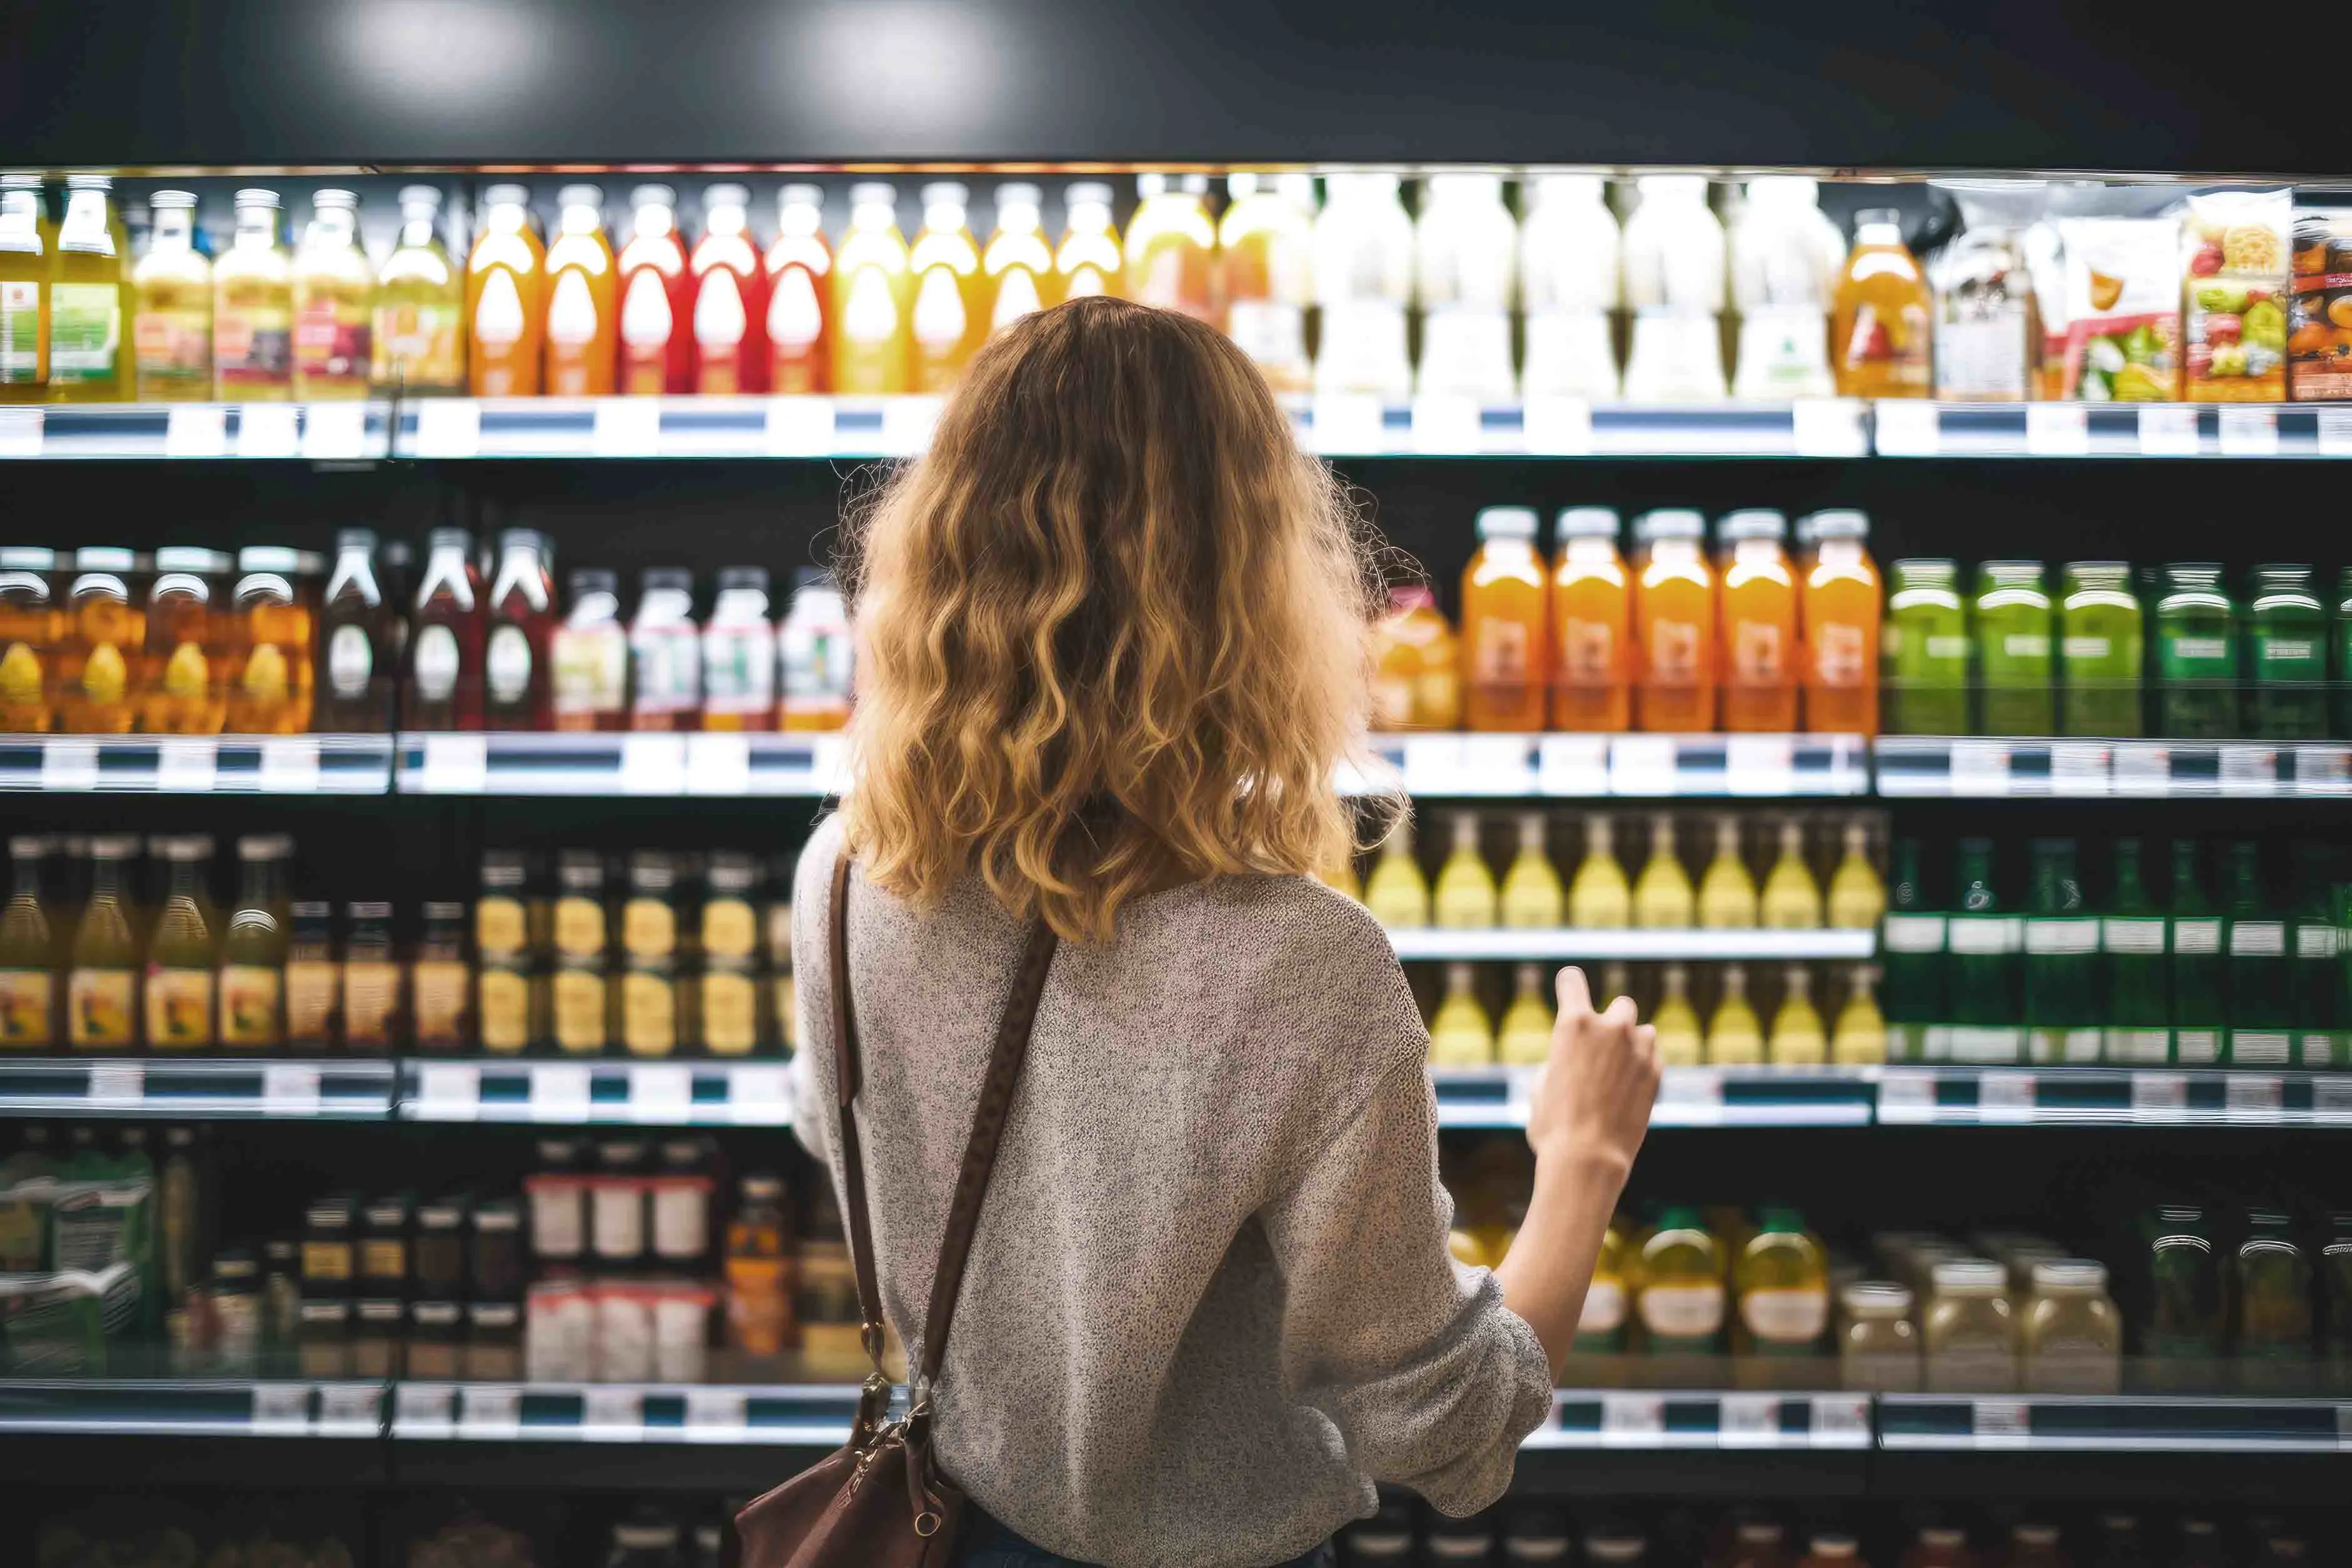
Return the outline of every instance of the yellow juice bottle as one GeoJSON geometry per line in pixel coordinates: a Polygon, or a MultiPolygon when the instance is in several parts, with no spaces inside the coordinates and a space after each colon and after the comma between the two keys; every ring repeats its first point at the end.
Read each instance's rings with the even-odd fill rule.
{"type": "Polygon", "coordinates": [[[1868,966],[1853,968],[1848,996],[1836,1019],[1830,1043],[1831,1060],[1838,1064],[1867,1064],[1883,1062],[1886,1057],[1887,1023],[1874,997],[1874,973],[1868,966]]]}
{"type": "Polygon", "coordinates": [[[1612,1218],[1606,1229],[1583,1305],[1573,1348],[1581,1353],[1607,1354],[1621,1352],[1624,1345],[1633,1260],[1630,1257],[1627,1228],[1621,1218],[1612,1218]]]}
{"type": "Polygon", "coordinates": [[[466,283],[469,386],[475,397],[538,396],[542,387],[546,276],[544,246],[531,225],[527,188],[502,183],[484,192],[485,222],[467,259],[466,283]]]}
{"type": "Polygon", "coordinates": [[[1653,815],[1649,857],[1633,889],[1633,925],[1647,928],[1687,928],[1696,924],[1696,894],[1691,882],[1675,851],[1672,814],[1661,812],[1653,815]]]}
{"type": "Polygon", "coordinates": [[[1747,929],[1756,927],[1759,918],[1758,889],[1741,853],[1738,818],[1727,812],[1717,817],[1715,854],[1703,875],[1697,896],[1698,924],[1705,929],[1747,929]]]}
{"type": "Polygon", "coordinates": [[[1738,1312],[1734,1349],[1747,1354],[1801,1355],[1817,1353],[1829,1320],[1829,1281],[1827,1260],[1819,1243],[1806,1232],[1801,1216],[1792,1209],[1765,1208],[1754,1231],[1742,1241],[1732,1272],[1738,1312]]]}
{"type": "Polygon", "coordinates": [[[1843,847],[1841,861],[1832,873],[1828,894],[1829,924],[1835,927],[1852,929],[1874,928],[1885,913],[1886,898],[1884,882],[1868,855],[1868,831],[1866,823],[1859,820],[1848,823],[1843,831],[1843,847]]]}
{"type": "Polygon", "coordinates": [[[911,288],[908,246],[895,217],[896,188],[885,183],[870,182],[853,186],[851,219],[835,256],[832,283],[833,391],[841,395],[892,395],[907,392],[911,340],[907,324],[911,288]]]}
{"type": "Polygon", "coordinates": [[[1126,296],[1140,303],[1180,311],[1213,325],[1218,319],[1216,292],[1217,232],[1206,208],[1207,176],[1196,173],[1173,177],[1158,172],[1138,175],[1139,207],[1131,219],[1125,241],[1126,296]]]}
{"type": "Polygon", "coordinates": [[[0,405],[42,402],[47,396],[54,234],[44,210],[40,178],[30,174],[0,175],[0,405]]]}
{"type": "Polygon", "coordinates": [[[313,215],[291,264],[293,394],[299,401],[360,400],[367,395],[372,370],[373,269],[357,236],[357,196],[348,190],[321,189],[313,193],[313,215]]]}
{"type": "Polygon", "coordinates": [[[1821,1016],[1810,998],[1810,972],[1801,967],[1791,965],[1784,971],[1783,998],[1774,1016],[1767,1045],[1767,1058],[1775,1066],[1821,1065],[1828,1059],[1828,1042],[1821,1016]]]}
{"type": "Polygon", "coordinates": [[[1364,900],[1370,912],[1386,929],[1423,928],[1432,923],[1429,886],[1415,858],[1411,820],[1400,818],[1384,842],[1366,885],[1364,900]]]}
{"type": "Polygon", "coordinates": [[[151,1052],[202,1052],[212,1049],[215,1037],[215,995],[217,922],[205,890],[214,841],[207,836],[194,835],[161,840],[161,856],[168,866],[168,883],[149,938],[142,985],[145,1040],[151,1052]]]}
{"type": "Polygon", "coordinates": [[[950,389],[990,331],[986,281],[978,244],[968,225],[968,187],[954,182],[934,182],[920,188],[925,217],[909,252],[912,289],[909,388],[917,393],[941,393],[950,389]]]}
{"type": "Polygon", "coordinates": [[[1478,819],[1475,812],[1458,811],[1451,816],[1451,850],[1441,868],[1434,890],[1434,924],[1444,929],[1486,929],[1498,923],[1497,888],[1480,852],[1478,819]]]}
{"type": "Polygon", "coordinates": [[[1708,1027],[1706,1044],[1708,1062],[1717,1065],[1754,1065],[1764,1060],[1764,1041],[1759,1020],[1747,996],[1747,977],[1744,967],[1738,964],[1726,965],[1722,974],[1722,995],[1708,1027]]]}
{"type": "Polygon", "coordinates": [[[1585,817],[1586,850],[1570,884],[1568,899],[1569,924],[1575,927],[1621,929],[1632,925],[1630,885],[1613,853],[1611,819],[1606,813],[1593,812],[1585,817]]]}
{"type": "Polygon", "coordinates": [[[1453,1068],[1490,1066],[1496,1061],[1496,1041],[1491,1021],[1475,994],[1474,968],[1469,963],[1454,962],[1446,967],[1446,991],[1432,1021],[1429,1060],[1433,1066],[1453,1068]]]}
{"type": "Polygon", "coordinates": [[[1779,856],[1766,877],[1760,901],[1760,917],[1763,927],[1773,929],[1817,929],[1824,924],[1821,890],[1804,862],[1802,827],[1796,820],[1789,820],[1780,826],[1779,856]]]}
{"type": "Polygon", "coordinates": [[[545,257],[546,296],[542,386],[547,396],[609,396],[614,392],[618,353],[618,305],[616,257],[604,229],[602,188],[592,184],[573,184],[559,191],[560,225],[545,257]]]}
{"type": "Polygon", "coordinates": [[[224,402],[289,401],[292,392],[294,313],[291,256],[279,239],[279,197],[274,190],[247,189],[235,193],[236,229],[231,246],[214,265],[213,350],[214,395],[224,402]]]}
{"type": "Polygon", "coordinates": [[[1025,315],[1042,308],[1053,286],[1055,255],[1043,229],[1041,214],[1042,193],[1037,185],[1024,182],[1000,184],[994,193],[995,225],[982,255],[986,332],[996,332],[1025,315]]]}
{"type": "Polygon", "coordinates": [[[1725,1263],[1722,1247],[1695,1208],[1678,1206],[1665,1209],[1641,1248],[1635,1311],[1643,1331],[1645,1349],[1656,1354],[1706,1354],[1718,1348],[1725,1315],[1725,1263]]]}
{"type": "Polygon", "coordinates": [[[1656,1051],[1662,1066],[1696,1066],[1705,1057],[1699,1019],[1687,996],[1687,971],[1681,964],[1669,964],[1663,971],[1661,998],[1653,1017],[1656,1051]]]}
{"type": "Polygon", "coordinates": [[[47,399],[57,402],[126,401],[136,392],[135,356],[130,341],[136,313],[136,290],[131,277],[128,237],[107,176],[79,174],[68,177],[68,207],[54,238],[48,319],[47,399]]]}
{"type": "Polygon", "coordinates": [[[397,242],[377,276],[372,306],[371,378],[375,386],[410,395],[459,395],[467,387],[464,279],[439,235],[440,191],[429,185],[403,187],[398,195],[401,222],[397,242]]]}
{"type": "Polygon", "coordinates": [[[138,852],[139,840],[132,835],[93,837],[89,843],[89,887],[69,946],[67,988],[67,1031],[68,1043],[75,1051],[118,1053],[134,1050],[139,1038],[139,946],[128,891],[128,862],[138,852]]]}
{"type": "Polygon", "coordinates": [[[1524,962],[1517,967],[1514,997],[1501,1021],[1497,1040],[1497,1054],[1502,1063],[1510,1066],[1539,1066],[1549,1060],[1555,1015],[1546,990],[1542,965],[1524,962]]]}
{"type": "Polygon", "coordinates": [[[1054,268],[1048,303],[1060,303],[1073,298],[1123,294],[1124,248],[1113,223],[1111,186],[1101,182],[1080,182],[1070,184],[1065,192],[1066,230],[1054,253],[1054,268]]]}
{"type": "Polygon", "coordinates": [[[153,225],[148,251],[132,271],[138,301],[133,334],[140,401],[148,402],[202,402],[212,396],[212,265],[194,243],[194,194],[183,191],[157,191],[150,198],[153,225]]]}
{"type": "Polygon", "coordinates": [[[1518,818],[1519,848],[1505,875],[1501,890],[1501,924],[1507,927],[1521,929],[1558,927],[1566,922],[1565,885],[1550,860],[1547,842],[1546,820],[1542,812],[1528,812],[1518,818]]]}
{"type": "Polygon", "coordinates": [[[1228,177],[1230,203],[1220,222],[1221,298],[1225,333],[1251,358],[1277,393],[1306,393],[1312,389],[1312,369],[1305,330],[1307,308],[1311,301],[1314,192],[1312,176],[1301,174],[1266,175],[1239,172],[1228,177]]]}

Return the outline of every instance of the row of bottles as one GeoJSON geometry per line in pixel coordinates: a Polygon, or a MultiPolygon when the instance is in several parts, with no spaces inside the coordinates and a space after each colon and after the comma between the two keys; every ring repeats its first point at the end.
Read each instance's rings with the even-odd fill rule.
{"type": "MultiPolygon", "coordinates": [[[[1658,1057],[1664,1066],[1790,1067],[1873,1064],[1886,1060],[1887,1024],[1874,996],[1874,974],[1865,966],[1843,970],[1844,998],[1824,1019],[1824,1007],[1815,1004],[1814,969],[1799,964],[1778,969],[1779,999],[1762,1009],[1750,998],[1748,966],[1725,962],[1711,973],[1716,998],[1703,1017],[1687,967],[1678,963],[1659,966],[1655,988],[1630,985],[1625,965],[1612,963],[1601,967],[1595,984],[1596,1001],[1638,992],[1644,1019],[1654,1026],[1658,1057]]],[[[1509,1001],[1498,1016],[1490,1011],[1480,967],[1455,961],[1444,967],[1444,985],[1428,1019],[1430,1063],[1446,1069],[1540,1066],[1549,1060],[1555,1015],[1551,967],[1529,962],[1516,966],[1509,1001]]]]}
{"type": "Polygon", "coordinates": [[[1919,843],[1896,841],[1882,945],[1891,1059],[1983,1063],[2044,1062],[2325,1069],[2352,1065],[2352,977],[2346,974],[2347,894],[2336,856],[2319,844],[2293,845],[2294,892],[2283,901],[2271,891],[2257,841],[2239,839],[2211,858],[2197,840],[2173,840],[2168,891],[2160,903],[2137,838],[2118,838],[2110,845],[2106,897],[2095,902],[2086,894],[2074,840],[2034,840],[2024,899],[1997,875],[1992,840],[1961,839],[1948,891],[1938,898],[1925,888],[1919,843]]]}
{"type": "Polygon", "coordinates": [[[446,730],[831,730],[847,723],[852,643],[841,591],[824,572],[803,568],[782,619],[772,617],[770,572],[761,566],[725,569],[699,621],[692,572],[656,566],[641,571],[633,615],[624,621],[618,574],[604,569],[572,570],[558,603],[550,540],[531,529],[501,530],[494,558],[482,559],[466,529],[433,529],[419,574],[407,544],[352,528],[339,531],[332,559],[276,545],[227,551],[170,546],[145,557],[125,549],[0,547],[0,732],[92,734],[371,733],[399,727],[446,730]]]}
{"type": "MultiPolygon", "coordinates": [[[[1647,857],[1638,876],[1629,879],[1616,854],[1614,818],[1605,811],[1575,814],[1583,846],[1571,876],[1563,882],[1549,849],[1555,819],[1538,811],[1516,817],[1515,847],[1507,857],[1488,858],[1488,819],[1470,810],[1448,813],[1447,847],[1433,882],[1423,872],[1410,820],[1394,824],[1361,884],[1361,899],[1378,920],[1391,929],[1584,928],[1751,929],[1869,928],[1885,910],[1885,888],[1871,856],[1868,820],[1850,818],[1838,831],[1838,852],[1824,893],[1809,849],[1805,818],[1782,819],[1760,890],[1748,858],[1740,815],[1721,812],[1714,817],[1709,857],[1696,883],[1677,847],[1677,818],[1663,810],[1649,816],[1647,857]]],[[[1342,881],[1354,893],[1352,871],[1342,881]]]]}
{"type": "Polygon", "coordinates": [[[1711,555],[1701,513],[1679,508],[1654,509],[1634,520],[1631,557],[1620,549],[1621,518],[1608,507],[1570,507],[1557,514],[1555,552],[1548,563],[1537,550],[1538,514],[1523,507],[1488,507],[1477,514],[1478,548],[1463,576],[1458,640],[1425,588],[1396,589],[1376,656],[1375,722],[1381,728],[1499,731],[1832,732],[1867,734],[1876,731],[1881,593],[1862,512],[1830,509],[1799,519],[1793,557],[1783,514],[1754,507],[1720,517],[1711,555]]]}

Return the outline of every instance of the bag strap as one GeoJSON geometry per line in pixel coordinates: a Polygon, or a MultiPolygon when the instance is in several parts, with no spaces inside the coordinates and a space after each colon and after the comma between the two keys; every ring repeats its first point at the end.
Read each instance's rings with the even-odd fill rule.
{"type": "MultiPolygon", "coordinates": [[[[920,1364],[916,1370],[914,1403],[923,1406],[941,1368],[960,1289],[1059,937],[1041,920],[1032,926],[992,1051],[950,1206],[924,1325],[920,1364]]],[[[883,1340],[882,1315],[854,1103],[862,1086],[862,1069],[848,979],[846,900],[852,863],[845,853],[837,859],[833,879],[830,958],[845,1188],[848,1202],[847,1228],[867,1348],[878,1371],[883,1340]]]]}

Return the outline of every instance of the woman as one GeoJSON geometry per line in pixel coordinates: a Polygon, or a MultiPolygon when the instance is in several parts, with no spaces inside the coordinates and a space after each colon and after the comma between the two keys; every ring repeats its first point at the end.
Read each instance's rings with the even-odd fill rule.
{"type": "Polygon", "coordinates": [[[1519,1440],[1546,1416],[1607,1222],[1646,1127],[1657,1074],[1651,1032],[1622,997],[1596,1015],[1579,971],[1563,970],[1552,1062],[1530,1112],[1534,1197],[1509,1257],[1492,1273],[1451,1262],[1423,1025],[1388,940],[1363,909],[1312,877],[1353,850],[1351,819],[1333,783],[1366,714],[1373,574],[1351,510],[1321,465],[1301,454],[1262,377],[1222,335],[1181,315],[1092,298],[1023,319],[979,353],[929,449],[852,520],[846,559],[859,635],[858,785],[803,855],[793,931],[803,1039],[794,1127],[840,1183],[826,938],[834,862],[847,850],[850,987],[864,1065],[858,1109],[886,1315],[903,1335],[919,1322],[982,1070],[1032,919],[1060,934],[935,1395],[939,1459],[979,1511],[963,1549],[970,1568],[1041,1568],[1070,1560],[1150,1568],[1328,1563],[1327,1539],[1394,1482],[1459,1515],[1490,1505],[1508,1484],[1519,1440]]]}

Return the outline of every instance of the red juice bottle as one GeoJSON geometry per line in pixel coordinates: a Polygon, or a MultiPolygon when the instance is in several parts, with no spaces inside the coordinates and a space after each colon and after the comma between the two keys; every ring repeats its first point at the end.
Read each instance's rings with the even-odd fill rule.
{"type": "Polygon", "coordinates": [[[633,229],[618,257],[618,361],[615,390],[625,396],[686,392],[692,389],[693,340],[688,327],[694,286],[687,252],[677,229],[674,191],[665,184],[644,184],[632,191],[633,229]]]}
{"type": "Polygon", "coordinates": [[[704,193],[705,232],[690,256],[695,295],[690,319],[695,352],[693,392],[707,395],[731,395],[766,391],[769,350],[765,327],[767,280],[761,253],[750,232],[747,188],[730,183],[713,185],[704,193]]]}
{"type": "Polygon", "coordinates": [[[482,728],[483,663],[482,582],[472,558],[472,537],[466,529],[451,528],[432,530],[415,602],[414,629],[407,650],[404,727],[425,730],[472,731],[482,728]]]}
{"type": "Polygon", "coordinates": [[[542,536],[534,530],[511,528],[499,533],[498,568],[488,594],[484,665],[483,727],[492,730],[541,731],[551,727],[550,647],[556,621],[553,583],[548,563],[549,548],[542,536]]]}
{"type": "Polygon", "coordinates": [[[377,535],[368,528],[345,528],[337,533],[335,557],[320,612],[320,676],[317,684],[317,728],[329,733],[383,733],[390,727],[390,698],[400,652],[399,617],[376,570],[377,535]]]}

